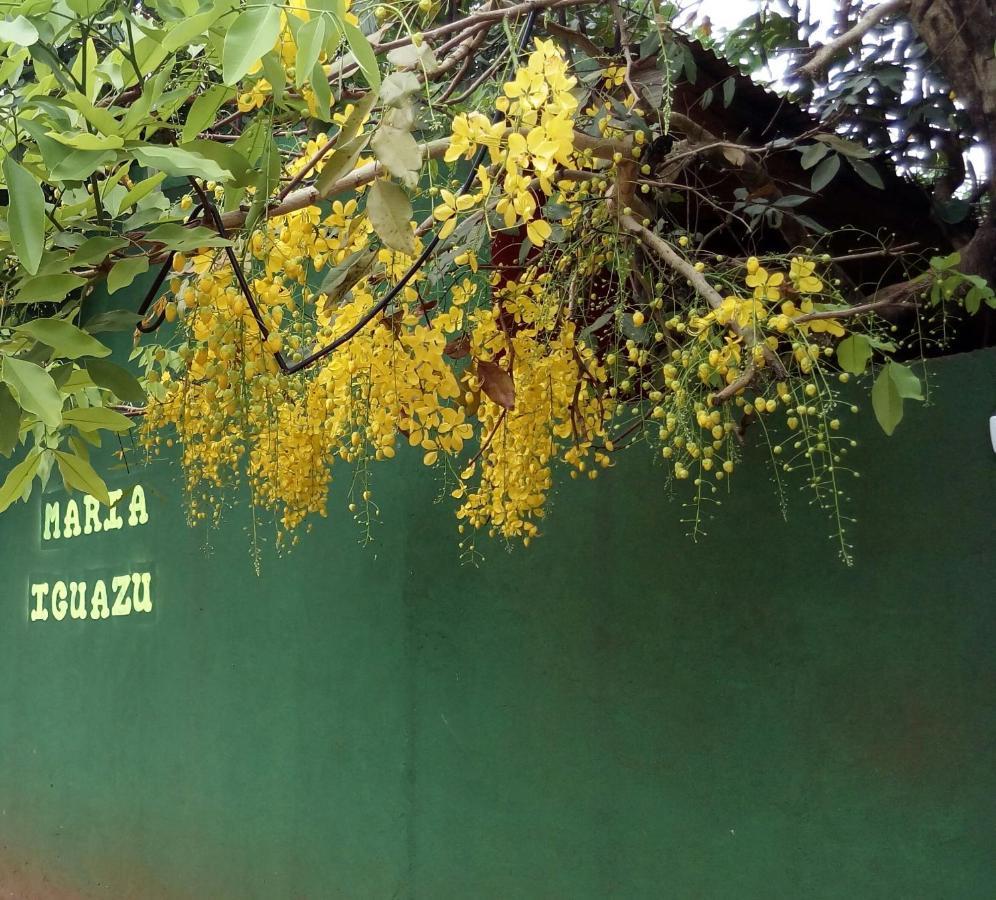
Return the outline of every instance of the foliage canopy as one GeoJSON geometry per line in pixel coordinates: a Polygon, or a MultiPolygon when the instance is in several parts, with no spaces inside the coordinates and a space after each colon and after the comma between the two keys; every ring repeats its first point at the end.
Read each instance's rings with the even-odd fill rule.
{"type": "Polygon", "coordinates": [[[274,512],[282,542],[313,514],[325,514],[330,473],[348,463],[354,484],[349,509],[366,526],[376,514],[371,470],[407,442],[439,475],[457,506],[464,552],[473,558],[475,529],[527,543],[537,535],[557,474],[596,479],[626,446],[642,447],[688,489],[688,528],[694,536],[737,466],[744,440],[767,441],[779,490],[794,477],[833,518],[840,554],[850,559],[842,504],[851,470],[841,381],[871,373],[871,409],[890,435],[923,389],[910,360],[944,347],[958,323],[992,308],[992,84],[987,85],[996,25],[982,15],[969,41],[944,35],[959,22],[929,18],[916,0],[841,5],[835,36],[824,47],[796,2],[762,10],[722,37],[672,3],[571,0],[365,3],[336,0],[248,3],[231,0],[28,0],[10,5],[0,26],[3,207],[0,292],[0,452],[13,462],[0,491],[0,511],[58,470],[67,488],[109,497],[87,448],[133,429],[149,454],[179,442],[192,520],[216,517],[225,491],[244,477],[254,504],[274,512]],[[749,120],[761,90],[722,57],[756,74],[773,60],[787,69],[782,112],[768,123],[749,120]],[[893,235],[859,213],[891,199],[921,201],[933,224],[893,235]],[[135,327],[139,379],[110,359],[102,334],[135,327]],[[141,287],[146,302],[95,312],[92,296],[134,296],[141,287]],[[956,68],[966,53],[982,60],[976,82],[956,68]],[[834,191],[862,199],[835,211],[834,191]],[[989,154],[988,173],[971,167],[989,154]]]}

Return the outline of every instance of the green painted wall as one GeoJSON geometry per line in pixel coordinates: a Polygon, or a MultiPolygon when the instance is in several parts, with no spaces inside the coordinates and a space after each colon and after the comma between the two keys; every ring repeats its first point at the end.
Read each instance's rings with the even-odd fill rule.
{"type": "Polygon", "coordinates": [[[0,517],[0,897],[199,898],[837,898],[989,898],[994,894],[994,696],[996,464],[985,427],[996,406],[996,351],[948,360],[934,367],[932,407],[912,410],[892,442],[865,415],[853,505],[858,563],[852,570],[837,564],[824,521],[797,496],[786,525],[763,476],[743,472],[704,544],[687,541],[659,471],[630,455],[610,477],[561,490],[544,540],[510,555],[493,545],[481,569],[459,568],[451,512],[417,463],[381,466],[376,487],[386,525],[365,551],[342,504],[289,557],[266,556],[260,578],[252,572],[244,511],[235,510],[221,533],[191,532],[183,524],[174,468],[165,462],[140,474],[150,501],[148,525],[56,542],[42,542],[40,500],[0,517]],[[95,621],[29,622],[29,582],[67,577],[92,579],[129,571],[151,572],[154,613],[95,621]]]}

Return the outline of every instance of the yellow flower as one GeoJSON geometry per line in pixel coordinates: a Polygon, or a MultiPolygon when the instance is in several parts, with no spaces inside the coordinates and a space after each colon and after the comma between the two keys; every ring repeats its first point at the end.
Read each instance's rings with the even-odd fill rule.
{"type": "Polygon", "coordinates": [[[795,325],[795,319],[805,314],[813,313],[814,309],[813,300],[806,298],[798,308],[792,301],[787,301],[781,305],[781,316],[776,317],[772,320],[780,332],[786,330],[787,323],[791,322],[799,332],[804,334],[810,331],[817,333],[825,333],[837,337],[845,337],[846,331],[836,319],[816,319],[795,325]]]}
{"type": "Polygon", "coordinates": [[[605,69],[604,76],[604,82],[607,89],[622,85],[625,80],[626,71],[624,66],[611,66],[605,69]]]}
{"type": "Polygon", "coordinates": [[[457,223],[457,213],[466,211],[476,206],[477,198],[473,195],[455,195],[450,191],[445,189],[440,192],[443,202],[435,207],[433,211],[434,218],[443,224],[439,232],[439,238],[444,239],[452,233],[457,223]]]}
{"type": "Polygon", "coordinates": [[[550,225],[545,220],[539,219],[528,221],[526,228],[528,238],[532,244],[538,247],[542,247],[546,240],[551,236],[552,230],[550,225]]]}
{"type": "Polygon", "coordinates": [[[237,104],[239,111],[245,113],[261,107],[265,102],[272,89],[271,85],[265,78],[261,78],[252,85],[249,91],[238,96],[237,104]]]}
{"type": "Polygon", "coordinates": [[[813,293],[820,292],[823,288],[823,283],[820,278],[813,274],[816,266],[815,262],[806,260],[801,257],[794,257],[791,262],[789,276],[797,291],[804,293],[813,293]]]}
{"type": "Polygon", "coordinates": [[[754,288],[754,297],[758,300],[778,301],[781,296],[779,287],[784,281],[784,274],[779,272],[769,274],[767,270],[757,265],[751,273],[751,263],[757,260],[752,257],[748,262],[748,274],[745,280],[748,287],[754,288]]]}

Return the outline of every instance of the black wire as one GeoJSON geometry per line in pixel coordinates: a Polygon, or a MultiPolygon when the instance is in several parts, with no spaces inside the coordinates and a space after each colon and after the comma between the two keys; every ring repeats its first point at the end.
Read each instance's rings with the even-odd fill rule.
{"type": "MultiPolygon", "coordinates": [[[[139,307],[138,314],[143,318],[166,278],[176,251],[170,250],[158,274],[147,292],[145,297],[139,307]]],[[[145,334],[151,333],[161,326],[165,318],[165,312],[161,311],[151,323],[140,321],[137,326],[138,331],[145,334]]],[[[203,209],[203,205],[198,205],[193,210],[187,220],[187,224],[193,221],[203,209]]]]}

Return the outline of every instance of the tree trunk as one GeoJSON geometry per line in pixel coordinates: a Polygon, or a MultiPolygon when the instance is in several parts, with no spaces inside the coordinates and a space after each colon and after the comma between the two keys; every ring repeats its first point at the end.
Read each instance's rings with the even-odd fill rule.
{"type": "Polygon", "coordinates": [[[909,18],[943,74],[954,89],[959,99],[965,106],[975,129],[983,142],[987,158],[990,196],[989,221],[981,228],[962,252],[964,269],[987,278],[992,283],[996,284],[996,256],[993,252],[996,193],[996,57],[993,52],[996,41],[996,0],[910,0],[909,18]]]}

